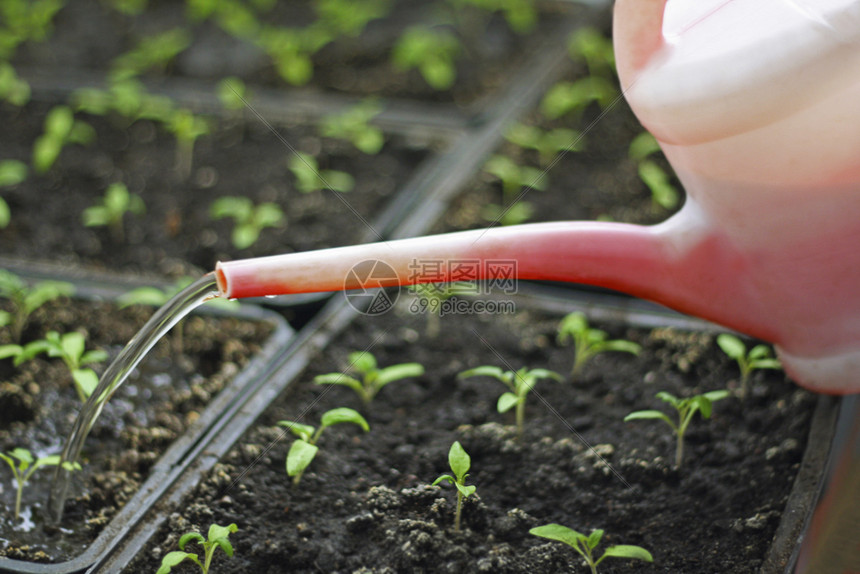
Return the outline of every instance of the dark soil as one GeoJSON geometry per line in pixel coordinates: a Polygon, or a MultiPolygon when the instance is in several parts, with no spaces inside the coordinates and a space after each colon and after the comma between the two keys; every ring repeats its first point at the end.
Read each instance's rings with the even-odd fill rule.
{"type": "Polygon", "coordinates": [[[487,378],[457,380],[459,371],[484,364],[553,369],[567,376],[573,353],[554,342],[559,317],[522,309],[515,315],[454,315],[442,318],[443,335],[427,340],[424,319],[401,307],[385,316],[361,318],[304,373],[290,391],[270,407],[181,510],[171,515],[151,546],[128,568],[129,572],[153,571],[184,532],[195,529],[205,533],[211,523],[239,525],[232,539],[237,555],[228,563],[223,554],[216,559],[219,568],[232,572],[352,573],[437,572],[550,573],[585,570],[573,550],[527,534],[531,527],[555,521],[586,533],[596,528],[606,529],[604,544],[637,544],[652,551],[655,564],[607,559],[600,572],[756,573],[771,543],[802,455],[815,398],[777,373],[758,373],[746,401],[733,397],[716,403],[711,421],[695,420],[688,432],[684,467],[673,469],[674,440],[665,424],[647,421],[624,423],[622,417],[635,410],[666,406],[653,396],[662,389],[683,396],[736,385],[737,369],[717,348],[711,335],[663,329],[649,331],[608,326],[613,337],[626,337],[644,345],[641,356],[613,353],[596,356],[576,381],[541,381],[529,397],[524,437],[518,442],[510,413],[501,416],[494,407],[504,386],[487,378]],[[419,379],[390,383],[367,409],[348,388],[311,386],[313,375],[343,369],[351,350],[371,350],[383,366],[410,361],[422,362],[428,372],[419,379]],[[322,412],[343,405],[363,411],[372,428],[366,435],[351,425],[330,428],[320,441],[321,451],[296,489],[286,475],[283,461],[293,438],[276,424],[284,418],[317,425],[322,412]],[[447,469],[447,451],[459,439],[473,461],[468,482],[477,486],[477,495],[465,501],[462,532],[453,532],[454,489],[428,485],[447,469]]]}
{"type": "MultiPolygon", "coordinates": [[[[296,126],[273,133],[265,124],[222,121],[211,135],[202,137],[195,146],[193,174],[185,181],[175,169],[175,140],[149,121],[141,120],[129,125],[103,118],[83,116],[97,131],[97,141],[88,147],[66,146],[56,164],[43,176],[32,176],[18,186],[2,191],[12,213],[11,225],[0,231],[0,253],[30,259],[175,276],[211,270],[216,261],[352,244],[383,232],[373,226],[385,206],[415,167],[428,154],[422,143],[417,149],[401,138],[391,137],[380,155],[363,155],[348,143],[318,138],[315,128],[296,126]],[[275,202],[283,209],[286,221],[281,227],[264,229],[255,245],[238,251],[232,244],[230,235],[234,225],[232,219],[213,220],[208,213],[211,202],[221,196],[246,196],[256,203],[275,202]],[[120,181],[144,200],[147,212],[141,217],[126,213],[124,237],[116,237],[107,227],[84,227],[81,212],[100,201],[109,185],[120,181]],[[292,154],[279,136],[295,148],[316,157],[320,168],[346,171],[355,178],[355,190],[343,194],[329,190],[299,193],[287,163],[292,154]]],[[[20,111],[0,105],[0,123],[6,126],[0,139],[0,158],[29,161],[33,142],[40,133],[48,107],[33,103],[20,111]]]]}
{"type": "MultiPolygon", "coordinates": [[[[43,528],[42,511],[53,469],[37,471],[24,490],[22,510],[26,518],[21,523],[13,520],[15,489],[5,462],[0,476],[0,556],[30,561],[61,561],[79,555],[135,492],[163,451],[195,421],[206,404],[248,363],[270,334],[272,325],[264,322],[193,315],[156,346],[106,406],[87,440],[82,457],[83,470],[77,474],[73,491],[79,493],[67,502],[61,530],[43,528]]],[[[5,452],[21,446],[41,455],[59,453],[81,406],[64,362],[42,355],[15,368],[11,359],[0,361],[0,450],[5,452]]],[[[49,303],[34,314],[22,338],[27,342],[43,337],[50,329],[62,333],[79,330],[87,335],[87,349],[102,348],[114,357],[152,314],[152,309],[137,306],[119,310],[113,304],[66,300],[49,303]]],[[[2,331],[0,344],[9,343],[7,330],[2,331]]],[[[93,367],[100,373],[107,364],[93,367]]]]}

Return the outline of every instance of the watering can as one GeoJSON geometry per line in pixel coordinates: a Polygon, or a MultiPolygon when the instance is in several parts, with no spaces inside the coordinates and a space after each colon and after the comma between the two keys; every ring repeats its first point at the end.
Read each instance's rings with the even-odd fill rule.
{"type": "Polygon", "coordinates": [[[618,70],[624,94],[643,125],[655,135],[688,194],[682,210],[654,227],[602,222],[557,222],[496,228],[219,263],[215,272],[221,294],[230,298],[394,286],[423,282],[490,278],[491,262],[514,261],[517,278],[583,283],[620,290],[773,343],[787,372],[800,384],[815,391],[837,394],[860,392],[860,3],[856,0],[616,0],[614,38],[618,70]],[[470,276],[462,276],[463,265],[437,265],[432,273],[415,272],[422,261],[475,262],[470,276]],[[373,272],[380,261],[390,273],[373,272]]]}

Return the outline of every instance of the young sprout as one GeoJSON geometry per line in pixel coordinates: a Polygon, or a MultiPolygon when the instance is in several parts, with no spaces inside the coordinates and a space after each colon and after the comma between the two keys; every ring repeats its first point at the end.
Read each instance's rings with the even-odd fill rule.
{"type": "Polygon", "coordinates": [[[729,392],[725,390],[718,390],[709,392],[684,399],[680,399],[667,392],[658,392],[656,397],[668,403],[676,410],[678,418],[677,423],[661,411],[651,410],[637,411],[629,414],[624,418],[625,422],[633,420],[658,419],[669,425],[677,438],[675,458],[675,466],[680,469],[683,457],[684,436],[693,417],[697,412],[701,413],[702,418],[707,419],[711,417],[713,402],[729,397],[729,392]]]}
{"type": "Polygon", "coordinates": [[[553,523],[530,529],[529,533],[536,536],[555,541],[562,542],[568,545],[583,557],[591,570],[592,574],[597,574],[597,567],[604,559],[612,557],[617,558],[641,560],[647,562],[653,562],[653,558],[649,551],[641,547],[633,545],[616,545],[606,548],[601,557],[595,560],[593,552],[603,537],[604,531],[600,529],[593,530],[590,535],[586,536],[563,525],[553,523]]]}
{"type": "Polygon", "coordinates": [[[329,189],[340,192],[347,192],[352,190],[354,186],[354,180],[352,176],[345,172],[333,170],[320,170],[316,159],[308,154],[298,152],[289,159],[289,168],[295,177],[298,190],[303,193],[310,193],[324,189],[329,189]]]}
{"type": "Polygon", "coordinates": [[[347,386],[357,393],[365,405],[369,404],[380,390],[388,384],[402,379],[418,377],[424,374],[424,367],[417,363],[407,363],[394,365],[380,369],[374,356],[366,351],[351,352],[348,358],[351,370],[354,370],[361,374],[361,380],[355,378],[344,373],[335,372],[316,376],[313,381],[316,384],[335,384],[347,386]]]}
{"type": "Polygon", "coordinates": [[[280,226],[284,220],[283,210],[277,204],[270,202],[265,202],[255,206],[249,198],[238,196],[227,196],[215,200],[210,207],[210,216],[215,220],[229,217],[234,219],[236,224],[231,235],[232,244],[238,249],[244,249],[253,245],[257,240],[263,228],[280,226]]]}
{"type": "Polygon", "coordinates": [[[385,139],[382,130],[370,124],[371,120],[382,111],[381,105],[373,99],[365,99],[360,103],[340,113],[329,115],[323,118],[320,125],[322,136],[341,139],[351,142],[360,151],[367,154],[377,154],[382,149],[385,139]]]}
{"type": "MultiPolygon", "coordinates": [[[[0,160],[0,188],[5,187],[11,187],[17,185],[26,179],[28,170],[26,164],[17,160],[0,160]]],[[[4,228],[8,226],[11,221],[11,211],[7,202],[2,198],[0,198],[0,228],[4,228]]]]}
{"type": "Polygon", "coordinates": [[[144,38],[133,49],[120,55],[113,60],[111,74],[112,79],[125,79],[137,76],[151,70],[164,71],[172,60],[189,46],[191,42],[191,34],[183,28],[176,28],[144,38]]]}
{"type": "Polygon", "coordinates": [[[22,107],[29,101],[31,92],[29,84],[24,80],[18,77],[12,65],[0,58],[0,101],[4,100],[17,107],[22,107]]]}
{"type": "Polygon", "coordinates": [[[360,2],[353,0],[316,0],[313,5],[322,25],[327,29],[338,35],[357,37],[370,21],[384,17],[389,13],[392,3],[388,0],[364,0],[360,2]]]}
{"type": "Polygon", "coordinates": [[[86,365],[105,361],[109,357],[104,350],[94,350],[86,351],[84,334],[76,332],[71,332],[61,335],[55,331],[49,331],[46,338],[28,343],[17,356],[15,360],[16,365],[31,359],[40,353],[46,353],[50,357],[58,357],[62,358],[72,376],[76,391],[82,403],[91,395],[98,383],[98,377],[92,369],[84,367],[86,365]]]}
{"type": "Polygon", "coordinates": [[[739,391],[739,396],[744,397],[748,394],[750,377],[753,371],[759,369],[782,369],[782,364],[778,359],[771,356],[771,350],[769,346],[761,344],[755,346],[747,352],[745,344],[736,336],[724,333],[717,336],[717,343],[726,355],[735,360],[739,367],[741,375],[741,387],[739,391]]]}
{"type": "Polygon", "coordinates": [[[455,82],[457,73],[455,61],[461,50],[460,40],[450,31],[443,29],[436,29],[424,26],[414,26],[406,29],[397,42],[392,53],[392,62],[395,68],[402,71],[406,71],[417,68],[426,82],[435,90],[446,90],[452,87],[455,82]]]}
{"type": "Polygon", "coordinates": [[[199,137],[206,135],[210,132],[209,122],[205,119],[194,114],[189,110],[182,108],[173,111],[169,116],[165,124],[166,129],[173,134],[177,142],[176,153],[176,165],[179,173],[185,180],[190,176],[192,167],[194,144],[199,137]]]}
{"type": "Polygon", "coordinates": [[[450,448],[448,456],[449,465],[454,475],[442,474],[431,484],[436,485],[442,482],[449,482],[455,486],[457,490],[457,500],[455,516],[455,531],[459,532],[461,528],[461,512],[463,499],[473,494],[476,490],[476,486],[465,484],[471,464],[471,458],[458,441],[455,441],[450,448]]]}
{"type": "Polygon", "coordinates": [[[538,152],[541,165],[549,165],[559,152],[580,151],[585,147],[578,131],[562,128],[543,130],[539,127],[516,123],[507,130],[505,138],[512,143],[523,148],[533,149],[538,152]]]}
{"type": "Polygon", "coordinates": [[[130,193],[124,184],[118,182],[110,185],[105,192],[100,204],[86,208],[82,215],[84,225],[88,227],[101,226],[108,226],[116,242],[123,242],[125,236],[123,219],[126,213],[140,215],[145,213],[145,204],[139,195],[130,193]]]}
{"type": "Polygon", "coordinates": [[[503,201],[501,205],[485,205],[484,215],[485,219],[505,225],[511,225],[522,223],[531,215],[532,209],[528,202],[517,200],[517,196],[523,187],[528,187],[540,190],[544,190],[547,184],[547,178],[545,172],[531,166],[521,166],[506,156],[497,155],[490,157],[482,169],[502,181],[503,201]]]}
{"type": "Polygon", "coordinates": [[[57,159],[64,145],[71,143],[86,144],[92,141],[95,137],[95,131],[90,125],[79,120],[75,120],[71,109],[65,106],[55,106],[47,114],[44,125],[44,132],[35,141],[32,154],[32,163],[37,173],[44,173],[48,171],[57,159]]]}
{"type": "Polygon", "coordinates": [[[230,76],[218,82],[216,94],[223,109],[234,111],[242,110],[245,106],[250,97],[249,92],[244,82],[239,78],[230,76]]]}
{"type": "Polygon", "coordinates": [[[614,79],[616,69],[612,41],[595,28],[588,26],[579,29],[570,36],[568,42],[568,51],[572,59],[585,61],[590,76],[610,79],[614,79]]]}
{"type": "Polygon", "coordinates": [[[549,378],[561,382],[564,378],[556,372],[545,369],[529,369],[524,367],[516,371],[506,371],[496,366],[481,366],[461,372],[457,376],[458,380],[476,376],[486,376],[494,378],[503,383],[509,390],[500,396],[497,403],[497,409],[499,413],[504,413],[515,407],[517,432],[521,438],[523,432],[525,405],[527,395],[533,388],[538,380],[549,378]]]}
{"type": "Polygon", "coordinates": [[[347,423],[355,424],[366,432],[370,430],[367,421],[355,410],[347,408],[335,408],[324,413],[321,418],[321,424],[317,430],[313,426],[291,421],[279,421],[278,425],[286,427],[299,438],[294,442],[289,451],[286,460],[286,469],[288,476],[293,477],[293,484],[298,485],[306,469],[314,459],[319,449],[317,442],[325,429],[336,424],[347,423]]]}
{"type": "Polygon", "coordinates": [[[628,156],[638,163],[638,173],[641,179],[651,191],[653,203],[668,210],[676,207],[680,200],[680,195],[677,189],[671,184],[669,175],[656,163],[648,158],[651,154],[662,153],[659,145],[653,135],[648,132],[643,132],[634,138],[629,147],[628,156]]]}
{"type": "Polygon", "coordinates": [[[594,356],[600,353],[612,351],[630,353],[637,356],[641,350],[640,346],[633,342],[625,340],[607,340],[607,332],[589,327],[587,320],[584,314],[580,312],[573,312],[564,317],[558,327],[557,340],[558,344],[565,344],[572,339],[574,344],[574,362],[571,372],[572,377],[577,377],[586,363],[594,356]]]}
{"type": "Polygon", "coordinates": [[[300,86],[308,83],[314,75],[314,65],[312,59],[313,55],[333,40],[333,34],[323,26],[311,24],[302,28],[264,27],[254,40],[269,56],[273,62],[276,70],[282,79],[291,85],[300,86]]]}
{"type": "MultiPolygon", "coordinates": [[[[27,482],[38,469],[44,466],[55,466],[59,464],[61,459],[61,455],[52,455],[44,457],[35,458],[29,450],[22,448],[17,448],[4,454],[0,452],[0,459],[4,460],[12,470],[16,483],[17,489],[14,516],[16,520],[19,518],[23,490],[27,482]]],[[[81,466],[77,463],[65,462],[62,467],[69,471],[80,470],[81,466]]]]}
{"type": "Polygon", "coordinates": [[[0,311],[0,326],[10,325],[14,342],[20,342],[23,331],[32,313],[45,304],[62,296],[71,295],[74,291],[74,286],[68,282],[49,281],[40,282],[30,287],[16,275],[6,270],[0,269],[0,297],[10,300],[13,308],[12,313],[0,311]]]}
{"type": "Polygon", "coordinates": [[[541,113],[548,119],[556,119],[569,114],[577,120],[589,104],[595,102],[599,104],[601,108],[605,108],[617,97],[617,91],[615,85],[607,79],[597,76],[590,76],[573,82],[560,82],[551,87],[543,98],[540,104],[541,113]]]}
{"type": "Polygon", "coordinates": [[[228,558],[232,558],[234,551],[232,545],[228,539],[230,534],[237,532],[238,526],[234,523],[226,527],[215,524],[210,525],[207,539],[197,532],[189,532],[180,537],[178,544],[180,551],[171,551],[163,557],[161,565],[156,574],[167,574],[175,566],[186,560],[190,560],[199,566],[203,574],[208,574],[215,551],[220,547],[228,558]],[[203,547],[204,555],[202,563],[199,554],[184,552],[186,545],[190,542],[196,543],[203,547]]]}
{"type": "Polygon", "coordinates": [[[426,313],[427,320],[425,334],[430,338],[436,338],[440,330],[440,318],[444,310],[445,302],[455,296],[472,295],[477,294],[477,285],[470,281],[457,281],[459,282],[415,284],[407,288],[414,295],[414,299],[409,308],[412,313],[426,313]]]}

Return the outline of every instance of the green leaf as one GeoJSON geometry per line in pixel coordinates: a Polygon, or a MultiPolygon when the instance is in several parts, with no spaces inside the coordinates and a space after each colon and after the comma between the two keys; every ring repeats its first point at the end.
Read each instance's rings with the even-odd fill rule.
{"type": "Polygon", "coordinates": [[[364,351],[356,351],[358,352],[353,352],[348,355],[348,360],[351,367],[361,373],[366,374],[377,369],[377,362],[375,358],[371,353],[364,351]]]}
{"type": "Polygon", "coordinates": [[[681,406],[682,401],[676,397],[665,391],[660,392],[656,393],[655,397],[661,400],[670,404],[677,409],[681,406]]]}
{"type": "Polygon", "coordinates": [[[653,562],[653,558],[650,552],[641,547],[633,545],[615,545],[607,548],[604,553],[598,561],[598,563],[607,557],[613,557],[639,560],[647,562],[653,562]]]}
{"type": "Polygon", "coordinates": [[[16,357],[22,353],[23,349],[21,346],[12,344],[6,344],[4,345],[0,345],[0,360],[8,358],[12,358],[16,357]]]}
{"type": "Polygon", "coordinates": [[[729,391],[725,390],[718,390],[714,391],[707,392],[702,395],[710,401],[712,402],[724,399],[729,397],[730,395],[729,391]]]}
{"type": "Polygon", "coordinates": [[[13,186],[23,182],[27,176],[28,169],[26,164],[17,160],[4,160],[0,162],[0,187],[13,186]]]}
{"type": "Polygon", "coordinates": [[[648,132],[642,132],[633,139],[629,147],[628,154],[630,158],[638,161],[644,159],[648,156],[655,153],[659,153],[661,149],[656,139],[653,135],[648,132]]]}
{"type": "Polygon", "coordinates": [[[174,566],[176,566],[187,559],[191,560],[200,565],[197,555],[179,551],[172,551],[165,555],[162,560],[160,568],[157,570],[156,574],[168,574],[174,566]]]}
{"type": "Polygon", "coordinates": [[[495,378],[501,381],[504,381],[504,375],[505,371],[499,367],[495,366],[480,366],[460,372],[457,376],[458,379],[463,379],[476,376],[487,376],[495,378]]]}
{"type": "Polygon", "coordinates": [[[769,347],[766,345],[760,344],[753,347],[748,353],[747,358],[751,360],[760,359],[767,357],[769,357],[771,352],[769,347]]]}
{"type": "Polygon", "coordinates": [[[248,225],[237,225],[233,230],[231,236],[231,241],[236,249],[245,249],[253,245],[259,237],[260,231],[258,228],[248,225]]]}
{"type": "Polygon", "coordinates": [[[294,442],[288,453],[286,461],[286,469],[288,476],[293,477],[303,473],[304,471],[312,461],[320,448],[305,441],[306,440],[299,439],[294,442]]]}
{"type": "Polygon", "coordinates": [[[81,390],[82,394],[86,397],[90,396],[98,385],[98,377],[94,371],[90,369],[76,369],[72,371],[72,376],[76,384],[81,390]]]}
{"type": "Polygon", "coordinates": [[[777,359],[759,359],[751,362],[751,367],[757,369],[774,369],[778,370],[783,368],[782,363],[777,359]]]}
{"type": "Polygon", "coordinates": [[[555,541],[562,542],[569,545],[582,555],[582,551],[578,548],[577,544],[580,540],[584,541],[588,539],[582,534],[565,526],[553,523],[529,529],[529,534],[555,541]]]}
{"type": "Polygon", "coordinates": [[[282,420],[277,423],[278,425],[286,428],[295,435],[301,439],[309,441],[315,432],[315,427],[293,421],[282,420]]]}
{"type": "Polygon", "coordinates": [[[77,361],[83,355],[85,348],[85,339],[84,335],[78,332],[72,332],[62,335],[61,342],[63,353],[67,356],[73,358],[77,361]]]}
{"type": "Polygon", "coordinates": [[[323,182],[326,188],[343,193],[349,192],[354,188],[355,182],[353,177],[348,173],[335,170],[326,170],[320,174],[323,182]]]}
{"type": "Polygon", "coordinates": [[[347,386],[360,394],[363,393],[363,386],[361,382],[354,378],[342,373],[329,373],[316,376],[312,381],[316,384],[334,384],[347,386]]]}
{"type": "Polygon", "coordinates": [[[54,163],[59,155],[62,147],[62,142],[55,137],[47,135],[41,135],[35,140],[32,160],[34,168],[37,173],[44,173],[48,171],[54,163]]]}
{"type": "Polygon", "coordinates": [[[322,428],[326,428],[336,424],[347,423],[355,424],[361,427],[365,432],[369,431],[369,426],[367,422],[361,414],[354,410],[349,408],[335,408],[324,413],[321,418],[322,428]]]}
{"type": "Polygon", "coordinates": [[[497,411],[500,413],[504,413],[511,409],[519,403],[521,399],[516,394],[509,392],[504,392],[499,398],[497,402],[497,411]]]}
{"type": "Polygon", "coordinates": [[[457,489],[463,496],[464,498],[469,496],[476,491],[476,486],[472,485],[464,485],[454,481],[454,485],[457,489]]]}
{"type": "Polygon", "coordinates": [[[731,358],[736,360],[740,358],[744,358],[746,353],[746,348],[743,342],[739,338],[729,334],[719,334],[717,338],[717,344],[723,351],[727,355],[731,358]]]}
{"type": "Polygon", "coordinates": [[[611,341],[606,341],[603,345],[603,350],[608,351],[625,352],[637,355],[641,352],[641,346],[633,342],[624,340],[613,340],[611,341]]]}
{"type": "Polygon", "coordinates": [[[588,547],[593,550],[596,546],[597,547],[603,537],[604,531],[600,529],[594,529],[588,537],[587,542],[588,547]]]}
{"type": "Polygon", "coordinates": [[[453,484],[456,484],[456,479],[450,475],[445,474],[438,477],[432,484],[432,485],[436,485],[442,482],[449,482],[453,484]]]}
{"type": "Polygon", "coordinates": [[[227,555],[229,557],[233,557],[233,549],[228,540],[230,534],[237,532],[238,528],[234,522],[227,526],[222,526],[215,524],[210,525],[208,533],[208,541],[211,543],[217,543],[227,555]]]}
{"type": "Polygon", "coordinates": [[[0,198],[0,228],[6,228],[11,221],[11,211],[7,202],[2,198],[0,198]]]}
{"type": "Polygon", "coordinates": [[[424,374],[425,370],[423,366],[417,363],[405,363],[384,368],[378,371],[374,384],[377,388],[381,388],[391,382],[407,378],[412,378],[419,377],[424,374]]]}
{"type": "Polygon", "coordinates": [[[455,441],[449,449],[448,459],[450,467],[456,476],[459,482],[461,482],[470,469],[471,459],[462,446],[459,441],[455,441]]]}
{"type": "Polygon", "coordinates": [[[656,410],[644,410],[642,411],[637,411],[629,414],[623,418],[624,422],[635,420],[660,419],[674,427],[674,423],[668,416],[661,412],[656,410]]]}

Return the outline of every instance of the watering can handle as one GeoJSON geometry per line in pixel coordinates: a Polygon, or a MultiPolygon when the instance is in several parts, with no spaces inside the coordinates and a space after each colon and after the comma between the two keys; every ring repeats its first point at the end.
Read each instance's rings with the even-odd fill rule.
{"type": "Polygon", "coordinates": [[[616,0],[613,21],[613,31],[617,69],[623,90],[627,90],[634,81],[638,72],[646,66],[654,54],[662,48],[665,41],[662,31],[664,14],[667,0],[616,0]]]}

